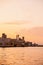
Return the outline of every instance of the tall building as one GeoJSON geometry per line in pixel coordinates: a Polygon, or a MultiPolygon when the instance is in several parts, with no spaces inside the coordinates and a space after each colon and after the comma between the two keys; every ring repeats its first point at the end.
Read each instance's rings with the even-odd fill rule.
{"type": "Polygon", "coordinates": [[[2,38],[7,38],[7,35],[4,33],[2,33],[2,38]]]}
{"type": "Polygon", "coordinates": [[[22,40],[24,40],[24,37],[22,37],[22,40]]]}
{"type": "Polygon", "coordinates": [[[16,35],[16,40],[19,40],[19,35],[16,35]]]}

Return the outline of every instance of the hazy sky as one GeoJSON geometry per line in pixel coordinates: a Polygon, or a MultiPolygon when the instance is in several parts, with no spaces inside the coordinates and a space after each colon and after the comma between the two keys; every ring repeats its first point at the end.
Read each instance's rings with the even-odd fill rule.
{"type": "Polygon", "coordinates": [[[22,37],[24,35],[26,40],[29,40],[34,42],[43,43],[43,0],[0,0],[0,32],[1,30],[0,35],[1,37],[1,33],[4,32],[9,36],[7,37],[11,37],[14,38],[16,34],[20,34],[22,37]]]}

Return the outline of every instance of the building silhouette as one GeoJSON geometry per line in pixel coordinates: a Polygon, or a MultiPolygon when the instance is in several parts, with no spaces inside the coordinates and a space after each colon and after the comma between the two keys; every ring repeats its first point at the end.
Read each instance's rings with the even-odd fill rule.
{"type": "Polygon", "coordinates": [[[32,44],[32,42],[27,41],[26,42],[24,37],[20,38],[19,35],[18,36],[17,34],[15,39],[7,38],[7,35],[4,33],[2,33],[2,37],[0,37],[0,47],[25,47],[34,46],[38,46],[38,44],[34,43],[36,44],[32,44]]]}

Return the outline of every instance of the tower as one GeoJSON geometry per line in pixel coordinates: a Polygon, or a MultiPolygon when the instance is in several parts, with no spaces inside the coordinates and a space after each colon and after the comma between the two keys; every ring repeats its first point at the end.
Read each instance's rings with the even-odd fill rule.
{"type": "Polygon", "coordinates": [[[7,35],[4,33],[2,33],[2,38],[7,38],[7,35]]]}
{"type": "Polygon", "coordinates": [[[16,39],[19,40],[19,35],[16,35],[16,39]]]}

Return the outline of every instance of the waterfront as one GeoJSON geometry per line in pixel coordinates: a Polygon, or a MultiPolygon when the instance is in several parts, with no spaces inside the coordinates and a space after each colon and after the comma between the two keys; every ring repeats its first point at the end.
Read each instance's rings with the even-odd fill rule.
{"type": "Polygon", "coordinates": [[[0,48],[0,65],[43,65],[43,47],[10,47],[8,48],[0,48]]]}

